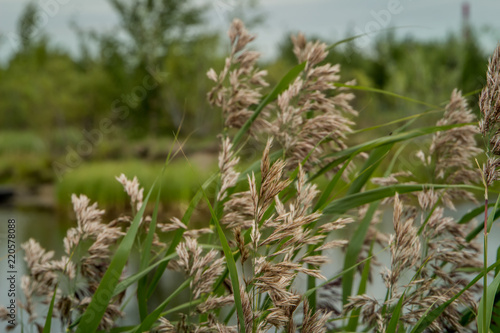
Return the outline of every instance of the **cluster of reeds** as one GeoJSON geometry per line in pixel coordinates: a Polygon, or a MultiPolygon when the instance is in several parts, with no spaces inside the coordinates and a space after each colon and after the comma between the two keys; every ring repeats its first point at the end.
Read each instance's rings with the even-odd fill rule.
{"type": "MultiPolygon", "coordinates": [[[[151,217],[144,214],[154,188],[145,196],[136,178],[130,181],[123,175],[117,178],[131,199],[132,216],[124,215],[108,223],[102,222],[103,212],[85,196],[72,197],[78,227],[69,229],[64,240],[65,255],[57,261],[33,239],[23,245],[29,275],[22,279],[24,297],[18,304],[29,316],[28,322],[44,332],[55,326],[52,318],[58,318],[61,331],[92,332],[99,330],[119,332],[264,332],[275,330],[290,332],[363,331],[390,332],[486,332],[490,322],[496,329],[494,304],[499,278],[483,293],[479,280],[499,271],[500,261],[488,267],[475,240],[483,225],[474,228],[472,220],[485,210],[481,206],[456,219],[449,212],[465,202],[477,204],[477,192],[487,189],[498,177],[499,132],[497,123],[500,113],[500,83],[499,48],[490,62],[487,86],[479,99],[483,115],[479,129],[463,95],[455,89],[446,107],[434,106],[443,116],[435,126],[409,129],[413,121],[401,120],[391,134],[355,145],[349,144],[357,113],[350,104],[355,95],[349,90],[364,89],[353,82],[340,83],[340,66],[323,62],[331,48],[321,42],[308,42],[302,34],[292,37],[297,64],[273,89],[264,94],[266,72],[257,67],[258,53],[247,48],[253,38],[240,20],[234,20],[229,32],[231,51],[220,74],[210,69],[207,76],[216,83],[208,95],[209,104],[221,109],[225,125],[219,157],[219,172],[202,185],[182,217],[161,221],[158,215],[159,190],[151,217]],[[394,148],[414,138],[419,138],[420,151],[405,152],[420,158],[419,174],[399,168],[403,149],[394,148]],[[249,141],[262,148],[261,158],[245,171],[240,167],[240,149],[249,141]],[[205,228],[195,230],[189,226],[190,219],[203,198],[212,214],[205,228]],[[137,303],[136,324],[128,327],[120,326],[126,291],[137,303]],[[487,139],[487,158],[482,171],[485,188],[480,187],[481,175],[474,160],[482,151],[476,144],[478,131],[487,139]],[[389,202],[393,204],[393,232],[386,234],[378,227],[389,202]],[[139,266],[136,272],[126,273],[124,268],[134,248],[138,250],[139,266]],[[152,301],[161,286],[160,282],[168,283],[171,292],[165,299],[152,301]],[[170,270],[185,275],[183,281],[175,281],[170,270]],[[386,262],[376,258],[381,253],[387,253],[391,259],[386,262]],[[349,234],[338,230],[349,227],[349,234]],[[432,135],[428,141],[422,140],[425,135],[432,135]]],[[[487,217],[489,204],[486,200],[485,235],[496,217],[496,210],[487,217]]],[[[5,309],[0,309],[0,316],[5,318],[5,309]]],[[[434,114],[425,112],[413,118],[434,114]]]]}

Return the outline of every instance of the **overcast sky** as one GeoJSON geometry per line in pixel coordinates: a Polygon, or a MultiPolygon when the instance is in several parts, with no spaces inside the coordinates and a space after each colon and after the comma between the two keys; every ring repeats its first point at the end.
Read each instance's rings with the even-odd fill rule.
{"type": "MultiPolygon", "coordinates": [[[[461,13],[463,1],[450,0],[320,0],[261,0],[260,11],[265,17],[264,24],[252,30],[258,34],[256,45],[267,57],[274,55],[276,50],[275,46],[288,31],[298,31],[323,37],[331,41],[345,38],[350,33],[376,32],[369,36],[375,36],[377,31],[389,27],[398,27],[397,34],[401,36],[409,35],[424,39],[443,38],[450,32],[459,32],[461,25],[461,13]]],[[[106,0],[34,0],[41,6],[47,20],[43,25],[44,30],[51,38],[52,43],[74,52],[78,49],[74,33],[69,27],[69,21],[76,21],[80,27],[103,31],[108,30],[117,25],[117,18],[106,0]],[[57,8],[46,4],[60,3],[57,8]]],[[[490,53],[500,38],[500,0],[475,0],[470,2],[470,21],[477,29],[489,27],[492,31],[481,31],[481,46],[490,53]]],[[[14,35],[16,30],[16,23],[24,7],[30,0],[0,0],[0,32],[4,37],[0,47],[0,59],[5,60],[15,49],[14,35]]],[[[212,0],[207,13],[207,18],[212,29],[226,30],[228,22],[227,17],[233,13],[237,0],[212,0]]]]}

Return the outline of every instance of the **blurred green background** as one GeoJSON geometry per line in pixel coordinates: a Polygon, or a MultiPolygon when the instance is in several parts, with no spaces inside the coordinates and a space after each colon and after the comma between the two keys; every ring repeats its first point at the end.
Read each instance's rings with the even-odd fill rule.
{"type": "MultiPolygon", "coordinates": [[[[123,173],[132,178],[135,174],[147,188],[158,174],[170,148],[180,146],[172,138],[180,126],[180,142],[187,140],[184,149],[190,164],[180,154],[174,159],[164,178],[163,200],[173,206],[187,202],[203,179],[216,169],[218,143],[215,136],[223,129],[220,111],[211,109],[206,102],[206,95],[211,85],[205,74],[210,67],[221,70],[228,48],[225,32],[232,17],[242,16],[250,31],[258,30],[265,44],[256,44],[265,54],[260,66],[269,71],[268,79],[272,87],[295,62],[289,34],[301,30],[301,21],[285,25],[277,32],[281,14],[286,16],[287,2],[275,1],[266,5],[253,1],[218,1],[214,2],[162,0],[107,0],[106,11],[114,25],[110,29],[92,28],[92,23],[69,19],[60,34],[47,29],[67,2],[52,0],[59,7],[50,9],[46,4],[25,1],[14,19],[16,31],[3,31],[0,47],[0,183],[8,190],[15,190],[15,206],[68,210],[71,193],[84,193],[110,210],[126,207],[127,199],[120,185],[113,177],[123,173]],[[266,29],[272,29],[269,35],[281,36],[271,49],[266,47],[266,29]],[[69,35],[72,40],[72,48],[60,43],[69,35]],[[267,13],[274,4],[277,16],[267,13]],[[219,28],[214,28],[214,18],[219,28]]],[[[322,33],[308,35],[309,40],[319,36],[328,45],[362,32],[370,32],[370,23],[378,22],[378,28],[368,35],[368,47],[363,39],[343,44],[331,52],[327,60],[342,65],[342,82],[355,79],[359,85],[380,89],[437,105],[446,102],[455,86],[466,93],[481,89],[488,56],[495,43],[482,43],[485,34],[494,35],[499,31],[471,25],[468,12],[476,8],[463,3],[447,3],[450,15],[459,28],[432,38],[432,31],[424,38],[412,37],[412,31],[420,32],[422,26],[404,26],[404,18],[382,17],[388,3],[377,1],[378,10],[366,9],[365,25],[348,26],[342,35],[328,36],[328,21],[322,33]]],[[[364,128],[425,111],[425,107],[389,96],[356,90],[355,109],[361,113],[356,128],[364,128]]],[[[388,134],[391,127],[368,133],[371,137],[388,134]]],[[[10,0],[2,2],[4,20],[8,17],[10,0]]],[[[307,2],[293,1],[289,11],[300,9],[307,2]]],[[[471,105],[476,108],[477,93],[470,96],[471,105]]],[[[431,125],[441,115],[424,119],[431,125]]],[[[336,15],[342,15],[342,3],[338,2],[336,15]]],[[[309,5],[311,9],[321,6],[321,2],[309,5]]],[[[402,10],[411,4],[401,1],[402,10]]],[[[482,13],[489,9],[478,3],[482,13]]],[[[305,13],[304,24],[312,19],[305,13]]],[[[81,2],[80,7],[92,6],[81,2]]],[[[362,135],[353,140],[364,140],[362,135]]]]}

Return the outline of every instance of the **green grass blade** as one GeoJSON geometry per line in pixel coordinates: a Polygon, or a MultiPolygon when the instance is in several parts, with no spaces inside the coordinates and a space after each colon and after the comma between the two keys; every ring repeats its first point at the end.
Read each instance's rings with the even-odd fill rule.
{"type": "Polygon", "coordinates": [[[129,332],[137,326],[124,326],[122,327],[117,327],[110,329],[112,330],[106,331],[99,331],[96,333],[116,333],[129,332]]]}
{"type": "Polygon", "coordinates": [[[133,331],[136,333],[149,332],[154,323],[157,321],[165,307],[171,302],[173,298],[177,296],[178,294],[189,286],[192,280],[192,276],[185,281],[172,293],[150,314],[144,319],[140,325],[133,331]]]}
{"type": "Polygon", "coordinates": [[[486,304],[484,303],[484,299],[481,299],[478,309],[477,321],[478,331],[480,333],[489,332],[495,296],[497,292],[498,288],[500,284],[500,275],[497,275],[487,289],[487,294],[486,304]],[[484,322],[483,315],[486,310],[486,330],[483,329],[484,322]]]}
{"type": "Polygon", "coordinates": [[[386,90],[369,87],[363,86],[352,85],[348,85],[341,83],[336,82],[338,83],[334,83],[335,86],[340,87],[345,87],[351,89],[377,93],[391,96],[397,98],[402,99],[406,101],[422,105],[435,109],[442,109],[442,107],[418,100],[394,93],[386,90]]]}
{"type": "Polygon", "coordinates": [[[233,255],[230,247],[216,215],[210,203],[210,201],[204,192],[203,193],[206,201],[208,205],[217,230],[226,260],[227,266],[229,273],[233,289],[233,293],[235,305],[237,310],[237,314],[240,328],[240,332],[245,332],[245,322],[244,318],[241,298],[239,286],[239,280],[238,273],[233,255]]]}
{"type": "MultiPolygon", "coordinates": [[[[308,297],[309,306],[311,310],[311,311],[316,312],[317,295],[315,287],[316,287],[316,278],[312,276],[307,276],[307,286],[308,290],[314,290],[308,297]]],[[[308,269],[314,269],[314,266],[313,266],[309,264],[307,265],[308,269]]]]}
{"type": "Polygon", "coordinates": [[[493,211],[490,215],[489,213],[487,224],[487,232],[489,233],[496,216],[496,213],[499,211],[498,208],[500,201],[500,195],[498,195],[497,198],[493,211]]]}
{"type": "MultiPolygon", "coordinates": [[[[364,265],[358,290],[358,295],[362,295],[366,292],[366,288],[369,280],[371,264],[371,259],[374,245],[374,241],[372,241],[368,254],[368,259],[364,265]]],[[[356,308],[358,309],[353,310],[349,319],[348,324],[346,328],[347,331],[355,332],[357,328],[359,316],[361,312],[361,308],[356,308]]]]}
{"type": "Polygon", "coordinates": [[[381,124],[364,128],[358,129],[350,133],[351,135],[369,131],[397,124],[401,122],[409,120],[413,121],[425,116],[434,114],[439,113],[443,113],[443,110],[428,110],[417,114],[401,118],[381,124]]]}
{"type": "Polygon", "coordinates": [[[54,293],[51,300],[47,314],[47,315],[43,331],[43,333],[50,333],[51,331],[51,327],[53,310],[54,306],[57,288],[57,283],[54,290],[54,293]]]}
{"type": "MultiPolygon", "coordinates": [[[[441,131],[445,131],[450,129],[473,124],[474,123],[462,123],[460,124],[456,124],[440,126],[436,126],[421,128],[401,133],[399,133],[368,141],[363,143],[326,156],[328,157],[343,158],[347,159],[348,156],[362,152],[368,151],[387,144],[400,142],[441,131]]],[[[339,164],[336,159],[325,166],[319,171],[311,177],[311,180],[316,178],[328,171],[339,164]]]]}
{"type": "Polygon", "coordinates": [[[337,46],[357,39],[361,37],[370,35],[371,34],[377,34],[382,32],[395,30],[400,28],[409,27],[411,26],[401,26],[399,27],[391,27],[371,32],[364,33],[357,35],[352,36],[339,41],[332,44],[327,47],[326,50],[330,50],[329,51],[333,49],[337,46]]]}
{"type": "Polygon", "coordinates": [[[334,43],[334,44],[328,46],[327,49],[327,50],[331,50],[337,46],[342,44],[345,43],[352,41],[356,39],[364,36],[368,34],[366,33],[358,35],[357,35],[350,37],[347,38],[334,43]]]}
{"type": "MultiPolygon", "coordinates": [[[[305,295],[302,296],[307,297],[312,293],[318,289],[324,286],[338,278],[343,276],[347,271],[353,270],[360,265],[372,259],[375,256],[371,256],[367,258],[366,258],[355,265],[346,269],[332,277],[318,285],[317,285],[312,289],[307,290],[304,294],[305,295]]],[[[383,249],[379,251],[379,252],[375,254],[378,255],[383,252],[385,251],[389,248],[388,246],[383,249]]]]}
{"type": "MultiPolygon", "coordinates": [[[[460,224],[464,224],[469,222],[474,218],[481,214],[484,214],[484,205],[480,205],[479,207],[472,209],[462,216],[460,220],[456,223],[460,224]]],[[[491,207],[495,204],[493,203],[489,203],[488,207],[491,207]]]]}
{"type": "MultiPolygon", "coordinates": [[[[497,301],[494,305],[493,311],[492,314],[491,327],[491,331],[495,332],[499,332],[500,330],[500,301],[497,301]]],[[[497,293],[495,299],[495,300],[499,300],[500,298],[500,294],[497,290],[497,293]]]]}
{"type": "Polygon", "coordinates": [[[130,286],[145,276],[156,267],[162,264],[166,263],[177,256],[175,252],[167,256],[166,256],[152,265],[149,266],[143,270],[122,280],[116,287],[113,294],[113,297],[116,296],[125,290],[130,286]]]}
{"type": "Polygon", "coordinates": [[[405,293],[403,293],[398,302],[395,308],[393,309],[391,318],[386,330],[387,333],[396,333],[398,328],[398,324],[404,299],[404,297],[405,293]]]}
{"type": "Polygon", "coordinates": [[[388,144],[376,148],[372,152],[369,157],[366,161],[361,170],[358,177],[353,181],[347,192],[347,195],[359,192],[366,183],[371,177],[376,168],[377,168],[392,148],[394,144],[388,144]]]}
{"type": "Polygon", "coordinates": [[[143,216],[148,201],[155,184],[153,184],[143,203],[142,207],[136,215],[129,229],[120,244],[94,295],[89,305],[83,314],[75,333],[86,333],[95,332],[112,297],[114,289],[120,278],[124,267],[127,262],[139,228],[140,222],[143,216]]]}
{"type": "MultiPolygon", "coordinates": [[[[187,226],[195,209],[202,197],[204,192],[212,183],[217,177],[217,174],[213,174],[202,186],[197,192],[190,202],[189,206],[183,216],[181,221],[187,226]]],[[[160,279],[167,267],[169,261],[165,261],[160,265],[155,273],[153,278],[148,288],[147,296],[148,300],[154,292],[160,279]]],[[[175,252],[175,249],[180,242],[185,229],[179,228],[174,234],[174,236],[166,253],[165,256],[168,256],[175,252]]]]}
{"type": "MultiPolygon", "coordinates": [[[[469,233],[466,237],[465,239],[469,242],[473,239],[481,232],[484,230],[484,222],[479,222],[477,226],[471,231],[469,233]]],[[[500,218],[500,212],[498,209],[494,214],[490,214],[490,216],[494,215],[493,221],[491,223],[495,222],[496,221],[500,218]]],[[[484,214],[484,206],[480,207],[479,207],[481,211],[480,213],[475,216],[484,214]]],[[[492,224],[488,226],[490,229],[492,224]]],[[[489,206],[493,206],[493,203],[490,205],[489,206]]]]}
{"type": "MultiPolygon", "coordinates": [[[[260,159],[252,163],[245,171],[240,174],[238,178],[238,182],[243,181],[247,181],[247,175],[251,175],[252,171],[253,172],[257,175],[260,171],[260,167],[261,161],[260,159]]],[[[273,163],[284,154],[283,153],[282,149],[277,151],[270,154],[270,162],[273,163]]]]}
{"type": "Polygon", "coordinates": [[[206,300],[202,298],[199,299],[193,300],[177,306],[166,311],[161,314],[162,317],[166,316],[170,314],[179,312],[182,310],[190,308],[194,308],[193,307],[202,303],[206,300]]]}
{"type": "MultiPolygon", "coordinates": [[[[161,192],[161,182],[160,182],[155,205],[147,236],[142,249],[142,256],[140,260],[140,271],[144,271],[148,266],[150,259],[150,253],[156,229],[158,210],[161,192]]],[[[147,276],[144,276],[138,281],[137,298],[140,317],[142,322],[147,315],[147,276]]],[[[162,176],[165,169],[163,169],[161,175],[162,176]]]]}
{"type": "MultiPolygon", "coordinates": [[[[497,249],[496,261],[499,262],[500,260],[500,245],[497,249]]],[[[495,276],[497,276],[500,271],[500,267],[497,267],[495,270],[495,276]]]]}
{"type": "Polygon", "coordinates": [[[250,127],[259,115],[266,105],[278,97],[279,94],[286,90],[296,77],[302,72],[305,67],[306,63],[304,62],[297,65],[290,70],[280,81],[273,89],[269,94],[265,96],[261,102],[257,107],[250,118],[249,118],[236,134],[233,140],[233,145],[236,146],[242,138],[245,133],[250,129],[250,127]]]}
{"type": "MultiPolygon", "coordinates": [[[[415,325],[410,333],[420,333],[424,332],[427,327],[452,303],[466,291],[478,282],[484,276],[484,271],[482,271],[472,280],[459,292],[444,303],[432,310],[430,308],[426,311],[415,325]]],[[[496,262],[496,263],[488,267],[488,272],[497,267],[500,266],[500,262],[496,262]]]]}
{"type": "Polygon", "coordinates": [[[430,211],[427,213],[427,217],[425,219],[421,224],[417,232],[417,236],[420,236],[423,232],[430,220],[434,213],[437,208],[441,206],[442,194],[441,194],[438,199],[434,204],[430,211]]]}
{"type": "Polygon", "coordinates": [[[366,191],[361,193],[355,193],[333,201],[327,206],[323,212],[326,214],[343,214],[350,209],[385,198],[390,196],[394,196],[396,192],[401,194],[406,193],[420,191],[431,188],[437,189],[450,188],[457,188],[469,190],[481,191],[484,190],[480,187],[469,185],[456,185],[434,184],[398,184],[366,191]]]}
{"type": "MultiPolygon", "coordinates": [[[[372,151],[369,157],[363,166],[358,176],[351,184],[346,194],[348,195],[353,194],[359,192],[362,188],[370,179],[376,169],[394,146],[394,143],[390,143],[376,148],[372,151]]],[[[402,151],[405,145],[402,145],[397,151],[394,155],[389,165],[384,174],[385,178],[389,176],[393,169],[397,159],[402,151]]],[[[405,124],[393,132],[394,134],[399,133],[405,129],[411,124],[413,120],[405,124]]],[[[357,155],[359,152],[354,154],[357,155]]]]}
{"type": "Polygon", "coordinates": [[[431,134],[442,131],[446,131],[455,128],[471,125],[475,125],[475,123],[460,123],[458,124],[454,124],[439,126],[433,126],[420,128],[401,133],[397,133],[380,138],[372,140],[366,142],[346,149],[339,152],[332,153],[327,157],[337,157],[346,156],[357,151],[367,151],[386,144],[395,143],[403,141],[425,135],[431,134]]]}
{"type": "Polygon", "coordinates": [[[335,173],[334,177],[332,177],[332,179],[328,184],[326,188],[322,191],[321,195],[314,208],[314,211],[321,210],[322,210],[327,203],[331,193],[340,179],[345,170],[355,156],[354,153],[344,164],[339,171],[335,173]]]}
{"type": "Polygon", "coordinates": [[[357,263],[358,257],[361,250],[372,219],[378,207],[378,202],[374,202],[369,207],[363,219],[349,242],[344,259],[344,271],[346,271],[342,279],[342,304],[347,305],[348,297],[351,296],[355,270],[347,270],[347,268],[355,266],[357,263]]]}

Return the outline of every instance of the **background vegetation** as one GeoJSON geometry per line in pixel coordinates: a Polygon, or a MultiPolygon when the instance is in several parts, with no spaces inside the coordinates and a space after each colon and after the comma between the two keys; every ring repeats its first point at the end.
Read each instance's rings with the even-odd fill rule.
{"type": "MultiPolygon", "coordinates": [[[[29,4],[18,19],[18,35],[22,36],[20,46],[0,68],[0,183],[23,185],[56,184],[59,204],[66,204],[70,198],[67,189],[84,188],[76,176],[64,177],[75,170],[86,174],[86,195],[101,195],[89,189],[97,189],[101,178],[97,171],[101,162],[106,169],[125,160],[144,159],[161,162],[171,142],[168,138],[180,127],[180,138],[189,137],[186,147],[191,153],[202,152],[207,159],[203,167],[215,161],[208,156],[217,150],[213,138],[223,128],[220,113],[206,105],[206,94],[210,85],[205,73],[207,68],[220,69],[227,42],[215,33],[207,32],[203,6],[198,6],[190,1],[137,1],[133,3],[117,0],[109,0],[119,19],[119,24],[113,32],[88,31],[73,25],[74,34],[80,41],[80,52],[76,55],[52,44],[50,36],[35,27],[36,4],[29,4]],[[67,156],[86,148],[84,141],[92,143],[90,154],[79,154],[81,159],[68,168],[67,156]],[[103,119],[110,120],[111,128],[96,142],[95,131],[101,128],[103,119]]],[[[468,36],[451,35],[444,41],[424,41],[396,38],[394,32],[390,30],[375,36],[374,48],[369,52],[359,49],[353,41],[329,54],[327,61],[341,64],[344,80],[355,79],[358,85],[379,89],[437,105],[446,101],[451,90],[456,87],[467,93],[481,88],[484,81],[486,56],[478,46],[472,29],[468,36]]],[[[425,106],[405,102],[387,95],[358,91],[353,107],[361,112],[360,128],[425,111],[425,106]]],[[[289,36],[284,36],[277,57],[261,65],[269,70],[269,82],[274,85],[281,77],[281,73],[296,64],[289,36]]],[[[388,133],[388,127],[379,130],[380,136],[388,133]]],[[[438,118],[426,117],[427,125],[438,118]]]]}

